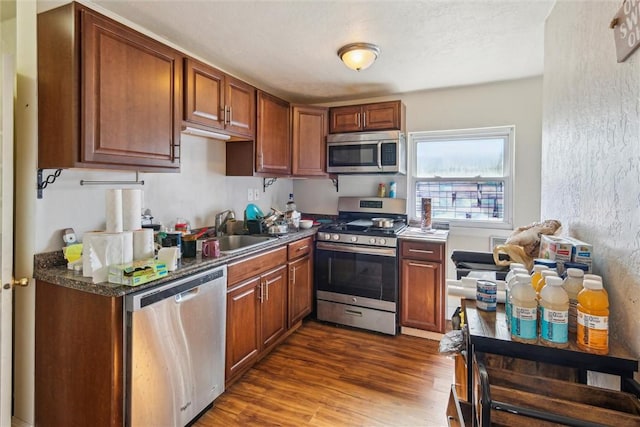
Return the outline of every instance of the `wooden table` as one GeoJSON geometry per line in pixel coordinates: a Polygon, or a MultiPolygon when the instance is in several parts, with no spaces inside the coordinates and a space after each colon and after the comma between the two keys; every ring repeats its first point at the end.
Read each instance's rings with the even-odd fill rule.
{"type": "Polygon", "coordinates": [[[467,393],[468,401],[472,403],[473,377],[472,373],[474,354],[479,353],[486,353],[540,362],[568,367],[577,368],[579,373],[579,382],[586,383],[586,371],[592,371],[616,375],[621,378],[621,390],[638,393],[638,383],[633,380],[634,372],[638,371],[638,361],[622,344],[610,339],[609,344],[610,350],[608,355],[598,355],[586,352],[578,348],[575,343],[575,336],[569,338],[571,342],[568,348],[562,349],[550,347],[538,344],[528,344],[511,341],[510,332],[507,328],[504,304],[498,304],[497,312],[488,312],[477,309],[474,300],[461,300],[465,315],[465,322],[468,328],[467,341],[467,393]]]}

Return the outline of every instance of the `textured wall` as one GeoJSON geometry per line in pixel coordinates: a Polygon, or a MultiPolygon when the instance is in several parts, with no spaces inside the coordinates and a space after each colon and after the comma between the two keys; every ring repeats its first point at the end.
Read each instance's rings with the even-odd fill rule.
{"type": "Polygon", "coordinates": [[[640,296],[640,102],[640,50],[622,64],[617,63],[612,30],[608,29],[608,23],[621,5],[621,1],[578,2],[562,0],[557,3],[547,21],[545,35],[545,63],[543,101],[543,125],[541,211],[542,217],[560,219],[566,233],[593,244],[595,256],[594,270],[602,276],[609,295],[611,308],[610,333],[629,345],[636,355],[640,355],[640,296]]]}

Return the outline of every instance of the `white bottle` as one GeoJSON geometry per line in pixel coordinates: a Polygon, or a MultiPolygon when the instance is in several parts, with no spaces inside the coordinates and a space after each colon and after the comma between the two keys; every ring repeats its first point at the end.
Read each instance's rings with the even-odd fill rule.
{"type": "Polygon", "coordinates": [[[528,272],[524,266],[516,267],[523,264],[512,263],[510,266],[516,265],[507,275],[505,283],[505,311],[507,326],[509,330],[511,326],[512,306],[510,298],[511,289],[516,282],[516,278],[517,274],[528,276],[528,272]]]}
{"type": "Polygon", "coordinates": [[[512,307],[511,317],[512,315],[511,326],[511,339],[514,341],[533,344],[537,343],[537,304],[536,293],[531,284],[531,278],[527,275],[516,275],[517,280],[510,293],[512,307]]]}
{"type": "Polygon", "coordinates": [[[577,304],[577,295],[583,288],[583,280],[584,274],[583,270],[575,268],[568,268],[566,271],[567,275],[563,283],[563,287],[567,294],[569,299],[569,333],[576,334],[577,316],[576,308],[577,304]]]}
{"type": "Polygon", "coordinates": [[[546,278],[546,283],[540,293],[540,322],[541,326],[540,333],[540,343],[546,346],[561,348],[566,348],[568,345],[569,298],[566,292],[562,287],[563,281],[560,277],[554,276],[550,276],[546,278]]]}

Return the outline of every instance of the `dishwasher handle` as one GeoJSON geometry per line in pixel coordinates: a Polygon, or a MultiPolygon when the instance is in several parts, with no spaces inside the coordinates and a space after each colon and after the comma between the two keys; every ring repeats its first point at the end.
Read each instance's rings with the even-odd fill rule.
{"type": "Polygon", "coordinates": [[[174,298],[176,303],[179,304],[187,301],[195,297],[196,297],[200,290],[200,287],[196,287],[176,295],[175,296],[174,298]]]}

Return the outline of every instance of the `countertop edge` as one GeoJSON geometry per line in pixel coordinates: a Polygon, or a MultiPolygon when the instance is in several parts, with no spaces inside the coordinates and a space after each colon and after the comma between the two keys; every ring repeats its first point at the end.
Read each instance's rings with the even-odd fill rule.
{"type": "MultiPolygon", "coordinates": [[[[195,258],[183,258],[178,269],[169,273],[166,277],[138,286],[128,286],[103,282],[94,284],[91,277],[83,277],[66,268],[66,264],[51,266],[45,263],[34,262],[34,279],[69,288],[110,297],[118,297],[165,284],[171,281],[236,261],[310,236],[314,236],[317,232],[317,226],[313,228],[292,233],[282,236],[271,242],[230,255],[223,255],[217,258],[202,258],[199,252],[195,258]]],[[[55,251],[51,257],[56,258],[55,251]]]]}

